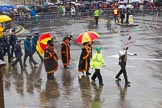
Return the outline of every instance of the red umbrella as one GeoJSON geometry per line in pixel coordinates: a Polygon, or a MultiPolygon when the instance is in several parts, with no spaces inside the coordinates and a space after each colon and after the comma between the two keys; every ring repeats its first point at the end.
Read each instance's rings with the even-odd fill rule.
{"type": "Polygon", "coordinates": [[[36,48],[40,55],[43,55],[44,53],[44,51],[47,45],[47,41],[52,39],[51,35],[49,33],[45,33],[47,34],[44,34],[40,36],[38,42],[37,40],[37,44],[36,48]]]}
{"type": "Polygon", "coordinates": [[[81,43],[90,42],[95,40],[99,38],[101,36],[99,34],[93,31],[86,31],[88,32],[81,33],[76,40],[77,43],[81,43]]]}

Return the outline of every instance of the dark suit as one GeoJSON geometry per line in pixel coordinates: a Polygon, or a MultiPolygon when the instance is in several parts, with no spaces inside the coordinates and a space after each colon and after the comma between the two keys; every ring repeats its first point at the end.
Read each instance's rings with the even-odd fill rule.
{"type": "Polygon", "coordinates": [[[122,73],[123,73],[125,81],[125,83],[128,83],[127,73],[125,68],[126,68],[127,54],[127,50],[124,55],[120,55],[119,58],[119,64],[121,68],[117,75],[116,74],[116,78],[119,78],[122,73]]]}
{"type": "Polygon", "coordinates": [[[20,44],[16,44],[15,46],[15,50],[13,51],[15,51],[15,55],[16,59],[13,63],[12,66],[15,66],[17,63],[18,61],[20,64],[21,70],[23,68],[22,61],[21,56],[22,58],[23,53],[22,55],[22,52],[20,44]]]}

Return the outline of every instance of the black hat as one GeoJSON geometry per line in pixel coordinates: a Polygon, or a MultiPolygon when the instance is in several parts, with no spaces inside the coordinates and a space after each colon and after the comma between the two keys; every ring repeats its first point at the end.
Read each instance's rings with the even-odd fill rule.
{"type": "Polygon", "coordinates": [[[49,44],[53,43],[53,40],[48,40],[47,43],[47,45],[51,45],[49,44]]]}
{"type": "Polygon", "coordinates": [[[68,39],[70,38],[66,36],[66,37],[63,38],[63,42],[64,41],[68,39]]]}
{"type": "Polygon", "coordinates": [[[39,33],[38,32],[34,32],[34,34],[38,35],[39,33]]]}
{"type": "Polygon", "coordinates": [[[11,32],[15,32],[15,29],[12,29],[11,32]]]}
{"type": "Polygon", "coordinates": [[[25,36],[29,37],[32,37],[32,34],[28,34],[25,36]]]}

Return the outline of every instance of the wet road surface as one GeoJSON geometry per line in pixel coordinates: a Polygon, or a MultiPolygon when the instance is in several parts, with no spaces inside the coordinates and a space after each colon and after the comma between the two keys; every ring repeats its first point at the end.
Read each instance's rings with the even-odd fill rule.
{"type": "MultiPolygon", "coordinates": [[[[161,108],[162,106],[162,46],[162,37],[160,29],[155,29],[150,27],[149,29],[141,28],[140,24],[136,27],[123,27],[115,24],[111,21],[112,24],[107,24],[107,20],[102,20],[100,19],[98,28],[94,26],[94,22],[90,20],[84,21],[71,21],[67,24],[63,23],[63,25],[59,26],[50,26],[35,27],[32,29],[37,30],[43,32],[50,32],[54,34],[56,38],[55,43],[56,50],[60,56],[60,43],[64,36],[74,33],[74,36],[71,45],[71,58],[70,69],[64,70],[60,57],[59,62],[59,67],[58,71],[54,73],[55,79],[51,81],[47,80],[45,71],[44,66],[41,62],[37,54],[34,54],[34,59],[39,63],[36,67],[27,62],[27,67],[25,71],[21,72],[18,63],[16,68],[12,68],[9,64],[1,68],[1,70],[3,73],[4,93],[5,103],[5,108],[161,108]],[[101,69],[101,73],[103,77],[104,86],[102,87],[98,85],[98,79],[95,84],[91,84],[91,76],[78,78],[78,72],[77,70],[79,58],[81,50],[81,45],[76,44],[75,40],[79,34],[88,30],[93,30],[99,33],[102,36],[93,44],[93,54],[95,51],[95,47],[100,46],[102,49],[102,53],[104,57],[106,66],[101,69]],[[129,56],[126,69],[127,69],[128,78],[131,83],[131,87],[124,86],[124,79],[122,75],[121,76],[122,81],[118,82],[114,78],[120,69],[118,62],[118,52],[123,44],[127,41],[129,35],[131,35],[133,42],[129,46],[129,51],[137,53],[137,56],[129,56]]],[[[90,71],[92,73],[95,71],[91,68],[90,71]]]]}

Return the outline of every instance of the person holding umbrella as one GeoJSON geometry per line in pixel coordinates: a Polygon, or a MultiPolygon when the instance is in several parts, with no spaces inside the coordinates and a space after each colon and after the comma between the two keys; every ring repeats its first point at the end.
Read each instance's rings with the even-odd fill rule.
{"type": "Polygon", "coordinates": [[[45,69],[47,73],[47,79],[52,80],[54,79],[54,75],[53,77],[54,72],[58,69],[58,58],[57,54],[54,50],[53,40],[48,40],[47,42],[47,46],[44,53],[44,63],[45,69]]]}
{"type": "Polygon", "coordinates": [[[88,32],[81,33],[76,40],[77,43],[82,43],[83,47],[82,45],[82,51],[80,57],[78,68],[78,71],[83,73],[83,75],[85,71],[86,73],[86,75],[90,75],[92,73],[89,73],[90,62],[91,54],[91,45],[89,45],[93,42],[91,41],[94,41],[100,37],[99,34],[93,31],[86,31],[88,32]]]}
{"type": "Polygon", "coordinates": [[[85,42],[84,44],[83,42],[82,50],[79,61],[78,70],[78,71],[83,73],[83,75],[85,71],[86,73],[86,75],[90,75],[89,71],[90,65],[90,52],[88,44],[89,46],[89,42],[85,42]]]}

